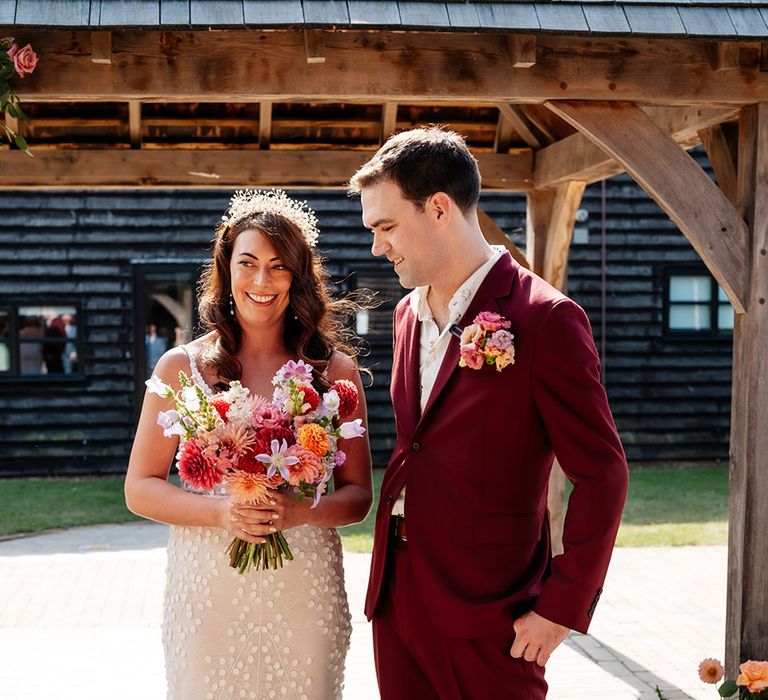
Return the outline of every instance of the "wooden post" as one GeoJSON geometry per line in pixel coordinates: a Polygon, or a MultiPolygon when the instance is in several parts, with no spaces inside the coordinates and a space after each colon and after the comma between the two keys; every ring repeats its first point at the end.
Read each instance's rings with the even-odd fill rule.
{"type": "Polygon", "coordinates": [[[768,629],[765,624],[768,600],[768,466],[768,364],[765,354],[768,343],[768,102],[743,109],[740,119],[738,170],[738,190],[743,199],[749,231],[748,255],[743,270],[743,277],[748,280],[746,313],[736,313],[734,326],[733,381],[731,424],[728,582],[726,626],[726,667],[731,678],[737,672],[738,664],[748,659],[763,660],[768,658],[768,629]]]}
{"type": "Polygon", "coordinates": [[[271,102],[264,101],[260,103],[259,118],[259,146],[261,150],[269,150],[272,130],[272,106],[271,102]]]}
{"type": "Polygon", "coordinates": [[[141,132],[142,128],[141,121],[141,102],[137,100],[132,100],[128,102],[129,122],[129,135],[132,148],[141,148],[141,132]]]}
{"type": "MultiPolygon", "coordinates": [[[[526,244],[526,256],[533,270],[561,291],[566,292],[568,253],[572,237],[576,212],[581,201],[586,183],[579,181],[571,181],[546,190],[535,190],[528,193],[526,244]]],[[[562,535],[566,510],[565,497],[565,475],[556,459],[549,479],[548,503],[553,554],[562,553],[562,535]]]]}
{"type": "Polygon", "coordinates": [[[504,232],[483,209],[478,207],[477,211],[478,215],[478,219],[482,233],[489,244],[505,246],[515,260],[525,268],[530,269],[529,263],[526,257],[520,250],[507,236],[504,232]]]}
{"type": "Polygon", "coordinates": [[[735,165],[726,136],[721,125],[716,125],[698,133],[714,170],[721,190],[736,208],[740,215],[744,215],[743,210],[739,210],[736,193],[736,186],[737,178],[735,165]]]}

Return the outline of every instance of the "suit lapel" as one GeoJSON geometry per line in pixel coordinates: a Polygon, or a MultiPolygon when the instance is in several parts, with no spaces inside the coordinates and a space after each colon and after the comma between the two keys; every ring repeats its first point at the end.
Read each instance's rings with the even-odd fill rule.
{"type": "Polygon", "coordinates": [[[413,431],[419,419],[420,405],[420,379],[419,370],[420,348],[420,324],[416,315],[409,306],[405,309],[402,322],[397,330],[399,346],[396,350],[395,357],[402,357],[402,366],[393,369],[393,373],[397,376],[401,387],[393,397],[397,417],[402,429],[409,434],[413,431]]]}
{"type": "MultiPolygon", "coordinates": [[[[476,293],[467,310],[457,324],[462,329],[471,323],[475,316],[482,311],[498,311],[497,299],[508,296],[511,291],[516,265],[509,254],[505,252],[491,269],[476,293]]],[[[460,356],[460,339],[451,335],[447,349],[425,408],[418,422],[417,427],[423,422],[441,392],[454,372],[459,369],[458,364],[460,356]]],[[[418,376],[418,345],[417,345],[416,363],[418,376]]],[[[472,371],[465,368],[461,371],[472,371]]]]}

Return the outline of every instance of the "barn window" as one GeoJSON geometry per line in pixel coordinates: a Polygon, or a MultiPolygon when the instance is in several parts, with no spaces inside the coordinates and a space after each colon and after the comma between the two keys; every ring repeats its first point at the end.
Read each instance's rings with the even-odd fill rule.
{"type": "Polygon", "coordinates": [[[666,330],[670,333],[718,334],[731,332],[733,328],[733,310],[725,294],[711,275],[706,272],[675,272],[668,273],[666,291],[666,330]]]}
{"type": "Polygon", "coordinates": [[[82,375],[82,366],[78,322],[81,315],[77,304],[54,303],[50,304],[22,304],[0,308],[0,378],[56,379],[78,377],[82,375]]]}

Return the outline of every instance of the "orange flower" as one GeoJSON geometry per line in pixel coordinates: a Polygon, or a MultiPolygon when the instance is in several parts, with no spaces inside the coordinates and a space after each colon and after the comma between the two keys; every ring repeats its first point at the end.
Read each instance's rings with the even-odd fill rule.
{"type": "Polygon", "coordinates": [[[699,666],[699,677],[704,683],[714,684],[720,681],[724,674],[724,669],[721,663],[717,659],[707,658],[702,661],[699,666]]]}
{"type": "Polygon", "coordinates": [[[297,436],[299,444],[303,447],[321,458],[326,455],[330,447],[328,436],[324,429],[316,424],[311,423],[303,425],[298,431],[297,436]]]}
{"type": "Polygon", "coordinates": [[[258,503],[266,501],[267,494],[270,489],[269,481],[265,474],[258,474],[246,472],[238,469],[232,471],[227,475],[226,480],[231,496],[236,503],[258,503]]]}
{"type": "Polygon", "coordinates": [[[757,693],[768,687],[768,661],[759,661],[749,660],[739,666],[740,674],[735,682],[739,686],[745,686],[750,693],[757,693]]]}
{"type": "Polygon", "coordinates": [[[287,467],[290,474],[289,482],[296,487],[303,481],[309,484],[315,481],[322,469],[322,467],[319,457],[314,453],[299,445],[292,445],[286,453],[299,459],[298,463],[287,467]]]}

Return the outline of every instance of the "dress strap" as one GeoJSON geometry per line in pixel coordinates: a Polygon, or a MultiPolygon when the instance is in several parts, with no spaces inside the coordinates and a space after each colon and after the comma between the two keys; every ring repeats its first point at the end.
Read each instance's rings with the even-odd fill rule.
{"type": "Polygon", "coordinates": [[[188,349],[186,345],[181,345],[182,348],[188,357],[191,371],[191,377],[194,383],[201,388],[204,393],[208,396],[212,396],[215,392],[205,381],[196,364],[193,353],[188,349]]]}

